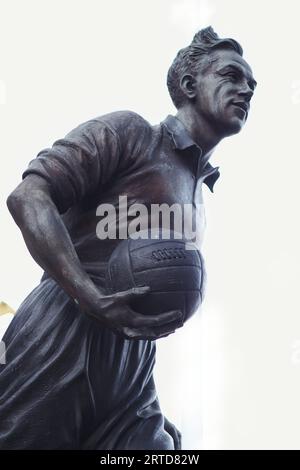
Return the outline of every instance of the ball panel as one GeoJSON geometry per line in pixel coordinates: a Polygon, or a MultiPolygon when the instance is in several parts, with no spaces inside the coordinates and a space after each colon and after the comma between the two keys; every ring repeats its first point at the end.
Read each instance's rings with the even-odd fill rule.
{"type": "Polygon", "coordinates": [[[106,284],[109,289],[113,292],[128,290],[129,289],[136,286],[134,278],[131,267],[129,249],[128,243],[121,242],[123,246],[118,245],[111,256],[108,265],[106,280],[106,284]]]}
{"type": "Polygon", "coordinates": [[[170,241],[164,242],[158,240],[157,242],[140,248],[135,250],[130,250],[132,269],[135,273],[136,272],[157,266],[171,266],[192,265],[200,267],[201,265],[201,261],[197,250],[185,250],[184,244],[170,241]]]}
{"type": "Polygon", "coordinates": [[[193,290],[200,290],[201,284],[201,272],[198,267],[192,266],[173,266],[171,267],[162,267],[154,269],[150,269],[143,271],[133,272],[133,274],[136,285],[149,285],[152,291],[173,291],[182,290],[186,291],[193,290]]]}
{"type": "Polygon", "coordinates": [[[186,317],[185,296],[185,292],[172,292],[171,296],[169,292],[152,292],[146,295],[144,300],[138,299],[131,302],[131,307],[136,311],[142,313],[146,315],[154,315],[163,313],[170,310],[180,310],[183,312],[184,318],[186,317]]]}
{"type": "Polygon", "coordinates": [[[142,299],[137,299],[130,304],[135,311],[148,315],[153,315],[163,313],[169,310],[181,310],[185,321],[192,316],[201,304],[201,296],[199,290],[186,292],[184,291],[171,292],[152,292],[147,295],[147,302],[142,299]]]}

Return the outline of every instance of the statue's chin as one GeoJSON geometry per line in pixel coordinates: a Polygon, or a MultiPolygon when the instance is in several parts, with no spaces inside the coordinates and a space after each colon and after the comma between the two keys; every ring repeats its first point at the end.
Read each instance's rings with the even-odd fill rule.
{"type": "Polygon", "coordinates": [[[245,121],[241,121],[240,119],[233,119],[235,120],[231,120],[230,125],[224,126],[224,136],[226,137],[239,133],[242,129],[245,123],[245,121]]]}

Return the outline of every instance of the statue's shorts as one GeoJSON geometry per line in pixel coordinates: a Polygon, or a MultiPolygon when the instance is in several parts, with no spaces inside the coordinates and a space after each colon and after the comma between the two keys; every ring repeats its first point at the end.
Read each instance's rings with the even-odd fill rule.
{"type": "Polygon", "coordinates": [[[174,440],[165,429],[164,417],[160,409],[153,379],[153,368],[155,360],[155,342],[123,339],[104,327],[95,319],[83,313],[70,297],[50,277],[44,277],[41,282],[22,303],[3,338],[6,346],[6,364],[0,365],[0,449],[100,449],[104,450],[125,449],[174,449],[174,440]]]}

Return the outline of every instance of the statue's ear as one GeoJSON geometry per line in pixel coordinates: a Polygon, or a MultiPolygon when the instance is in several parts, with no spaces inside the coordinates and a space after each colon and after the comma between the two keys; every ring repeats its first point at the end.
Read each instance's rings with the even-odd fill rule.
{"type": "Polygon", "coordinates": [[[188,98],[191,99],[195,98],[196,94],[196,81],[194,77],[192,75],[186,74],[181,78],[180,85],[181,89],[188,98]]]}

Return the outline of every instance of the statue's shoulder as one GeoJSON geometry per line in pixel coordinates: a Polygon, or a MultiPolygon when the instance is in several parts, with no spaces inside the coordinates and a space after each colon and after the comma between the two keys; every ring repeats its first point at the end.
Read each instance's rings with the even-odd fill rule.
{"type": "Polygon", "coordinates": [[[119,134],[122,134],[125,130],[127,135],[131,131],[135,133],[137,130],[150,129],[152,128],[151,124],[139,114],[133,111],[127,110],[121,110],[102,115],[94,119],[94,120],[105,124],[113,130],[119,134]]]}

